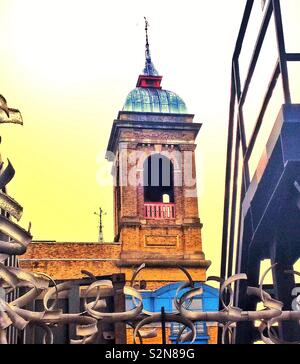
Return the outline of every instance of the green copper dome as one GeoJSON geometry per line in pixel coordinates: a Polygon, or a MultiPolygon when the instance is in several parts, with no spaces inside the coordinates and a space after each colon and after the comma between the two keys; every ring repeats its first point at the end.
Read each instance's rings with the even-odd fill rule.
{"type": "Polygon", "coordinates": [[[123,111],[139,112],[170,113],[184,114],[188,112],[185,104],[183,100],[176,94],[170,91],[165,90],[158,88],[150,88],[138,87],[131,91],[128,95],[124,106],[123,111]]]}
{"type": "Polygon", "coordinates": [[[164,90],[161,87],[162,75],[161,77],[152,63],[148,35],[148,28],[149,24],[145,17],[146,44],[145,57],[145,67],[142,75],[139,76],[136,88],[128,94],[123,110],[123,111],[136,112],[168,113],[183,114],[187,114],[187,109],[183,100],[176,94],[170,91],[164,90]]]}

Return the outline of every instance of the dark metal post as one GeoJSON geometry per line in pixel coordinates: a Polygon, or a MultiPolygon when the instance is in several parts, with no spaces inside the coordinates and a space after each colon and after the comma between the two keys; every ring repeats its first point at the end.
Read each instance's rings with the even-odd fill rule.
{"type": "Polygon", "coordinates": [[[285,46],[285,42],[283,29],[281,9],[280,4],[280,0],[273,0],[273,5],[275,24],[277,39],[277,44],[279,53],[279,57],[280,67],[282,78],[283,88],[285,103],[290,104],[291,102],[291,96],[290,91],[288,71],[287,62],[287,58],[285,46]]]}
{"type": "MultiPolygon", "coordinates": [[[[270,255],[272,264],[276,264],[272,271],[274,292],[275,297],[283,303],[283,310],[292,310],[292,302],[293,300],[292,291],[296,284],[294,275],[284,273],[287,271],[292,271],[296,259],[292,252],[291,244],[295,243],[290,241],[286,233],[287,229],[284,225],[284,220],[281,226],[278,227],[275,237],[270,245],[270,255]]],[[[299,322],[288,321],[282,321],[279,325],[279,337],[284,340],[292,342],[300,339],[300,331],[299,322]]]]}
{"type": "MultiPolygon", "coordinates": [[[[75,285],[69,290],[68,301],[68,312],[71,314],[76,314],[76,313],[80,312],[80,287],[79,285],[75,285]]],[[[68,333],[69,339],[75,339],[76,337],[76,325],[72,323],[68,325],[68,333]]]]}
{"type": "MultiPolygon", "coordinates": [[[[125,279],[125,275],[123,274],[114,274],[113,273],[112,278],[114,293],[114,312],[124,312],[126,309],[126,304],[124,292],[124,287],[126,282],[125,279]]],[[[126,344],[127,340],[126,329],[126,324],[122,322],[117,322],[114,324],[115,338],[115,344],[126,344]]]]}
{"type": "MultiPolygon", "coordinates": [[[[23,344],[35,344],[35,329],[34,325],[29,324],[25,329],[23,332],[23,344]]],[[[36,300],[32,301],[26,305],[26,309],[34,312],[36,309],[36,300]]]]}
{"type": "Polygon", "coordinates": [[[237,127],[236,140],[235,150],[234,171],[233,181],[232,200],[232,210],[230,227],[229,242],[228,264],[227,269],[227,277],[230,277],[232,275],[233,257],[234,247],[235,225],[236,218],[237,196],[237,188],[238,173],[239,157],[240,141],[240,137],[239,139],[240,134],[238,129],[237,127]]]}
{"type": "Polygon", "coordinates": [[[231,89],[231,96],[229,116],[228,130],[227,151],[226,171],[225,184],[224,210],[223,215],[223,230],[222,243],[221,264],[221,268],[220,277],[225,279],[226,271],[227,254],[228,234],[229,209],[230,203],[230,190],[232,154],[233,135],[234,123],[235,98],[236,93],[235,92],[235,86],[232,80],[231,89]]]}
{"type": "Polygon", "coordinates": [[[165,308],[163,307],[161,307],[161,316],[162,332],[162,344],[165,345],[166,345],[166,330],[165,313],[165,308]]]}

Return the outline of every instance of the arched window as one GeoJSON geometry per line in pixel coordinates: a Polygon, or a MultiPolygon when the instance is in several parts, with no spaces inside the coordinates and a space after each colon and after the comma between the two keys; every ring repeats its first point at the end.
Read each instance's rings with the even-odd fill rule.
{"type": "Polygon", "coordinates": [[[166,157],[160,154],[155,154],[148,157],[144,163],[144,201],[147,202],[174,203],[174,170],[173,163],[166,157]]]}

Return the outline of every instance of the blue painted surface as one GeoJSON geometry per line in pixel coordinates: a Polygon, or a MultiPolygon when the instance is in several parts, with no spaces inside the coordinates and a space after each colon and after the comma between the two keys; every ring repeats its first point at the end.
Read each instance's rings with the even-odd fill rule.
{"type": "MultiPolygon", "coordinates": [[[[142,292],[143,301],[145,310],[153,312],[161,312],[161,307],[164,307],[166,313],[177,312],[174,308],[174,298],[175,298],[177,289],[184,283],[179,281],[178,283],[170,284],[162,287],[154,291],[146,291],[142,292]]],[[[217,289],[202,283],[196,283],[195,287],[203,287],[203,294],[196,297],[193,301],[191,309],[193,311],[197,311],[214,312],[218,311],[218,291],[217,289]]],[[[206,323],[200,322],[196,324],[197,326],[197,336],[195,344],[207,344],[209,340],[206,323]]],[[[175,332],[178,332],[178,324],[172,322],[171,327],[171,334],[170,339],[174,344],[177,336],[175,332]]],[[[126,297],[127,305],[127,309],[132,308],[132,301],[130,297],[126,297]]],[[[184,291],[180,291],[182,296],[184,291]]]]}

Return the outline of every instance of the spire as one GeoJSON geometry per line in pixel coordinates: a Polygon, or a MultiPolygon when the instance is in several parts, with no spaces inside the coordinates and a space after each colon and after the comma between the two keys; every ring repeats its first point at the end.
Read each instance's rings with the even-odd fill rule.
{"type": "Polygon", "coordinates": [[[144,71],[143,70],[144,75],[151,76],[158,76],[158,73],[155,68],[152,62],[151,58],[149,42],[148,31],[149,24],[146,18],[147,17],[144,17],[145,21],[145,25],[146,41],[146,48],[145,55],[146,61],[144,71]]]}
{"type": "Polygon", "coordinates": [[[139,76],[137,83],[137,87],[148,88],[159,88],[160,90],[161,86],[162,76],[159,76],[159,75],[154,66],[151,59],[150,48],[149,44],[148,31],[149,24],[146,18],[144,16],[145,22],[146,44],[145,56],[146,60],[145,67],[142,75],[139,76]]]}

